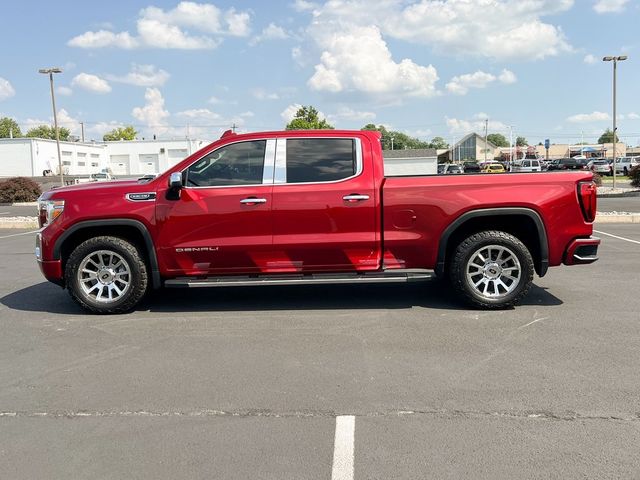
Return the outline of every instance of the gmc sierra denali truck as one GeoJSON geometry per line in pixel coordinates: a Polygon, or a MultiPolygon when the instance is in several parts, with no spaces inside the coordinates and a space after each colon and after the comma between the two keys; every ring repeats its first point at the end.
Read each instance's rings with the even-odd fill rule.
{"type": "Polygon", "coordinates": [[[96,313],[120,313],[132,309],[151,287],[212,287],[242,285],[286,285],[306,283],[403,282],[434,276],[446,277],[462,299],[479,308],[502,308],[512,306],[525,296],[535,275],[544,276],[550,266],[594,263],[600,240],[591,236],[596,209],[596,188],[590,172],[540,174],[385,176],[380,139],[378,132],[333,130],[268,132],[237,135],[231,132],[154,178],[77,185],[46,191],[39,200],[40,229],[36,241],[36,258],[44,277],[68,290],[72,298],[86,310],[96,313]]]}

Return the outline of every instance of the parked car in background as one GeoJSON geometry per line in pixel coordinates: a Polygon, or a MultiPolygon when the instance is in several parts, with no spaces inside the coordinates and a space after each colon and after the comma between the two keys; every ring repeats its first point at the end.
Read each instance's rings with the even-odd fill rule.
{"type": "Polygon", "coordinates": [[[582,165],[580,163],[581,159],[569,158],[562,158],[557,160],[557,162],[553,163],[549,166],[549,170],[578,170],[582,169],[582,165]]]}
{"type": "Polygon", "coordinates": [[[439,164],[438,167],[438,174],[460,174],[464,173],[462,168],[460,165],[456,164],[439,164]]]}
{"type": "Polygon", "coordinates": [[[511,172],[519,173],[528,172],[542,172],[542,166],[539,160],[535,159],[525,159],[523,160],[519,160],[514,162],[511,167],[511,172]]]}
{"type": "Polygon", "coordinates": [[[499,163],[488,163],[483,165],[481,172],[484,173],[505,173],[506,171],[503,165],[499,163]]]}
{"type": "Polygon", "coordinates": [[[636,166],[640,165],[640,157],[622,157],[616,159],[616,173],[621,173],[628,176],[630,170],[636,166]]]}
{"type": "Polygon", "coordinates": [[[463,162],[463,169],[464,173],[480,173],[481,171],[480,165],[476,162],[472,162],[470,161],[468,162],[463,162]]]}
{"type": "Polygon", "coordinates": [[[606,159],[602,158],[597,158],[595,159],[591,159],[587,165],[587,168],[594,173],[597,173],[603,175],[612,175],[612,167],[606,159]]]}

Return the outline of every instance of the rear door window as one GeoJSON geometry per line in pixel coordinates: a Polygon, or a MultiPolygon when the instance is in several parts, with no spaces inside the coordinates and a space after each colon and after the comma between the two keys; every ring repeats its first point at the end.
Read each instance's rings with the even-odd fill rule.
{"type": "Polygon", "coordinates": [[[354,139],[334,138],[288,138],[286,152],[286,183],[312,183],[338,181],[354,176],[357,170],[356,160],[355,143],[354,139]]]}

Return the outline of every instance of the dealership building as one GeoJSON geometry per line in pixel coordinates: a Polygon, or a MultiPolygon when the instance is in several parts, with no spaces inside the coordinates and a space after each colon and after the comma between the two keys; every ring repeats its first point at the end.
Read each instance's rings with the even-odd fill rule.
{"type": "MultiPolygon", "coordinates": [[[[156,174],[168,169],[207,144],[204,140],[178,139],[176,140],[145,140],[102,142],[76,142],[60,141],[60,148],[63,172],[67,175],[87,175],[108,169],[116,176],[156,174]]],[[[52,140],[33,138],[1,138],[0,143],[0,177],[25,176],[40,176],[45,174],[59,174],[59,169],[56,142],[52,140]]]]}

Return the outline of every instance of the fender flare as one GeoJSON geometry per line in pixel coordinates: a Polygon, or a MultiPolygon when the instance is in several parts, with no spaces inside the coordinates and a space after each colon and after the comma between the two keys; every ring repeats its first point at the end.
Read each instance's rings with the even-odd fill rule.
{"type": "Polygon", "coordinates": [[[70,236],[79,231],[87,228],[117,226],[126,226],[136,228],[142,236],[144,240],[147,252],[147,256],[151,269],[151,275],[152,287],[156,289],[161,287],[161,280],[157,257],[152,237],[146,226],[138,220],[122,218],[124,219],[111,219],[82,221],[73,225],[62,233],[55,241],[53,249],[53,259],[58,261],[61,257],[61,250],[64,243],[70,236]]]}
{"type": "Polygon", "coordinates": [[[440,276],[444,273],[446,261],[446,253],[449,240],[453,233],[468,220],[481,217],[523,215],[531,219],[535,224],[538,235],[538,240],[540,247],[540,258],[537,265],[539,277],[543,277],[546,273],[549,266],[549,251],[548,240],[544,223],[540,215],[536,211],[529,208],[511,207],[506,207],[502,208],[496,208],[480,209],[468,211],[456,218],[444,231],[440,238],[435,272],[440,276]]]}

